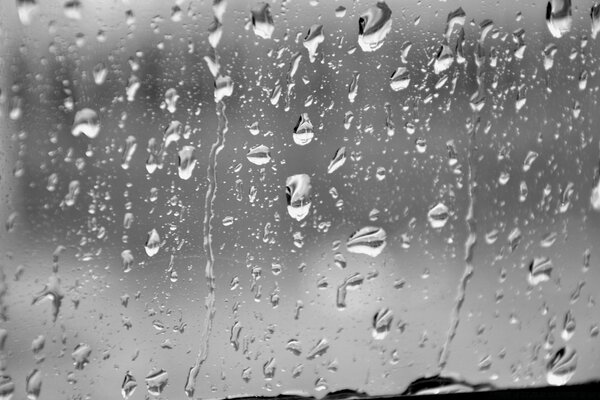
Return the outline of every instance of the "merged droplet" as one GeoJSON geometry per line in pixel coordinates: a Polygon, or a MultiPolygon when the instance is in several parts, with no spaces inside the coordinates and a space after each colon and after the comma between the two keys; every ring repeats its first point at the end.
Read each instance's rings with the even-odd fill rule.
{"type": "Polygon", "coordinates": [[[97,136],[100,130],[100,124],[98,114],[93,110],[89,108],[85,108],[76,112],[72,128],[72,134],[76,137],[83,133],[86,136],[93,139],[97,136]]]}
{"type": "Polygon", "coordinates": [[[565,346],[557,351],[553,357],[548,363],[547,366],[546,379],[549,385],[560,386],[567,384],[575,374],[577,367],[577,353],[571,346],[565,346]]]}
{"type": "Polygon", "coordinates": [[[382,252],[386,245],[386,239],[387,239],[385,230],[382,228],[370,226],[366,226],[354,232],[349,238],[346,243],[347,250],[352,253],[363,254],[373,257],[377,257],[382,252]]]}
{"type": "Polygon", "coordinates": [[[318,25],[314,24],[316,25],[312,25],[303,40],[303,45],[307,50],[309,54],[309,59],[311,63],[315,61],[318,47],[324,40],[323,25],[318,25]]]}
{"type": "Polygon", "coordinates": [[[546,12],[546,18],[547,26],[550,32],[554,37],[559,38],[567,34],[571,30],[572,22],[571,0],[552,0],[548,2],[546,12]]]}
{"type": "Polygon", "coordinates": [[[297,174],[287,178],[286,183],[286,187],[287,209],[290,216],[298,221],[303,220],[308,214],[311,206],[310,189],[311,191],[310,177],[306,174],[297,174]]]}
{"type": "Polygon", "coordinates": [[[454,60],[454,55],[450,47],[445,40],[440,46],[436,54],[433,66],[434,66],[434,73],[439,74],[449,69],[452,64],[454,60]]]}
{"type": "Polygon", "coordinates": [[[371,52],[377,50],[383,45],[385,38],[390,31],[392,25],[391,10],[384,1],[379,1],[376,5],[371,7],[361,14],[359,18],[359,28],[358,43],[362,50],[366,52],[371,52]]]}
{"type": "Polygon", "coordinates": [[[590,14],[591,18],[591,35],[592,39],[596,39],[597,36],[600,31],[600,3],[596,3],[592,6],[590,14]]]}

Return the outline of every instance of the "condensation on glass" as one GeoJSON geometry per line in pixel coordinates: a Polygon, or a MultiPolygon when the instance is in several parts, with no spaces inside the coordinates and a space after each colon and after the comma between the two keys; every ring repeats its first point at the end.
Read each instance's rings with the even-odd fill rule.
{"type": "Polygon", "coordinates": [[[273,1],[9,0],[0,2],[0,220],[0,398],[222,398],[227,396],[295,394],[320,397],[344,389],[371,395],[451,392],[580,383],[600,378],[598,287],[600,283],[600,150],[598,128],[600,4],[594,1],[449,1],[303,0],[273,1]]]}

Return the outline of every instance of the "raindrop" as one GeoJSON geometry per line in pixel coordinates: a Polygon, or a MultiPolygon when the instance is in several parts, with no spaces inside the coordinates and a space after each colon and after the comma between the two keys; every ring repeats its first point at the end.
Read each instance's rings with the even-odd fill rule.
{"type": "Polygon", "coordinates": [[[127,371],[123,380],[121,388],[121,393],[124,400],[128,400],[133,394],[137,387],[137,383],[135,378],[131,375],[129,371],[127,371]]]}
{"type": "Polygon", "coordinates": [[[71,355],[72,359],[73,359],[75,368],[79,370],[83,369],[89,362],[89,358],[93,349],[87,344],[79,343],[75,348],[71,355]]]}
{"type": "Polygon", "coordinates": [[[287,209],[290,216],[298,221],[303,220],[308,214],[311,206],[310,189],[311,191],[310,177],[306,174],[297,174],[287,178],[286,183],[286,187],[287,209]]]}
{"type": "Polygon", "coordinates": [[[270,11],[270,7],[268,3],[263,3],[251,11],[252,17],[252,24],[255,35],[260,37],[264,39],[270,39],[273,33],[274,29],[273,18],[270,11]]]}
{"type": "Polygon", "coordinates": [[[160,248],[160,238],[159,234],[156,229],[152,229],[148,234],[147,239],[145,245],[145,250],[148,256],[151,257],[157,254],[160,248]]]}
{"type": "Polygon", "coordinates": [[[572,22],[571,0],[552,0],[547,3],[546,18],[547,26],[550,32],[554,37],[559,38],[567,34],[571,30],[572,22]]]}
{"type": "Polygon", "coordinates": [[[441,202],[436,205],[430,209],[427,215],[430,226],[435,229],[439,229],[443,228],[446,224],[449,218],[449,212],[448,208],[441,202]]]}
{"type": "Polygon", "coordinates": [[[380,48],[383,44],[386,36],[391,31],[392,21],[392,11],[391,10],[384,1],[379,1],[376,5],[371,7],[361,14],[359,18],[359,27],[358,44],[364,52],[371,52],[380,48]]]}
{"type": "Polygon", "coordinates": [[[168,383],[168,376],[167,372],[162,369],[154,372],[150,372],[145,378],[147,389],[149,394],[156,396],[160,396],[165,387],[168,383]]]}
{"type": "Polygon", "coordinates": [[[270,162],[271,158],[270,152],[270,148],[264,145],[256,145],[249,150],[246,156],[248,160],[252,163],[256,165],[264,165],[270,162]]]}
{"type": "Polygon", "coordinates": [[[306,145],[311,142],[314,136],[313,126],[311,122],[307,113],[302,113],[295,128],[294,127],[293,139],[296,144],[302,146],[306,145]]]}
{"type": "Polygon", "coordinates": [[[382,252],[386,245],[386,233],[384,229],[378,227],[366,226],[354,232],[349,238],[346,243],[347,250],[352,253],[363,254],[373,257],[377,257],[382,252]]]}
{"type": "Polygon", "coordinates": [[[393,319],[393,314],[391,310],[387,308],[383,308],[376,313],[373,318],[373,326],[372,335],[374,339],[379,340],[383,340],[387,335],[390,331],[393,319]]]}
{"type": "Polygon", "coordinates": [[[318,47],[320,43],[324,42],[323,25],[312,25],[309,30],[303,41],[303,45],[307,50],[309,54],[309,59],[312,64],[315,61],[318,47]]]}
{"type": "Polygon", "coordinates": [[[192,146],[184,146],[178,153],[178,173],[180,178],[184,180],[188,180],[191,176],[195,167],[196,163],[196,159],[194,153],[195,148],[192,146]]]}
{"type": "Polygon", "coordinates": [[[549,362],[548,361],[547,368],[546,379],[549,385],[560,386],[567,384],[574,375],[577,367],[577,354],[575,350],[569,346],[567,346],[558,350],[549,362]]]}
{"type": "Polygon", "coordinates": [[[85,135],[90,138],[95,138],[98,134],[100,130],[100,124],[99,120],[98,115],[95,111],[89,108],[85,108],[76,112],[72,128],[72,134],[76,137],[83,133],[85,135]]]}

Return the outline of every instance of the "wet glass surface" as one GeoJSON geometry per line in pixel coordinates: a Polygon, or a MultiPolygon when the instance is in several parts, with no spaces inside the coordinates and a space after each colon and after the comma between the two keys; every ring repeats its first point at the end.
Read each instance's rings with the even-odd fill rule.
{"type": "Polygon", "coordinates": [[[321,1],[59,0],[9,0],[0,2],[0,219],[5,225],[0,231],[0,398],[222,398],[227,396],[295,394],[319,397],[346,388],[372,395],[424,392],[428,393],[571,384],[600,379],[600,314],[598,310],[600,210],[598,115],[600,6],[593,1],[321,1]]]}

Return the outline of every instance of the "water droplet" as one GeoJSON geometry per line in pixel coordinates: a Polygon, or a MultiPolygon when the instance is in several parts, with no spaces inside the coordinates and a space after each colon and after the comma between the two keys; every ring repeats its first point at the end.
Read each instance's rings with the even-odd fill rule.
{"type": "Polygon", "coordinates": [[[302,351],[302,348],[300,342],[296,339],[290,339],[287,344],[285,349],[291,352],[295,355],[297,356],[301,355],[302,351]]]}
{"type": "Polygon", "coordinates": [[[328,174],[330,174],[334,172],[342,166],[343,166],[346,160],[346,150],[345,146],[343,146],[336,150],[336,151],[331,161],[330,162],[327,170],[328,174]]]}
{"type": "Polygon", "coordinates": [[[168,383],[168,375],[166,371],[162,369],[154,372],[150,372],[145,378],[147,389],[149,394],[156,396],[160,396],[165,387],[168,383]]]}
{"type": "Polygon", "coordinates": [[[571,0],[552,0],[547,2],[546,17],[547,26],[550,32],[554,37],[559,38],[567,34],[571,30],[572,22],[571,0]]]}
{"type": "Polygon", "coordinates": [[[131,375],[129,371],[127,371],[123,380],[121,388],[121,393],[124,400],[128,400],[133,394],[135,391],[137,387],[137,383],[135,378],[131,375]]]}
{"type": "Polygon", "coordinates": [[[323,25],[312,25],[309,30],[303,41],[303,45],[307,50],[309,54],[309,59],[312,64],[315,61],[318,47],[320,43],[324,42],[323,25]]]}
{"type": "Polygon", "coordinates": [[[79,370],[83,369],[89,362],[89,358],[93,349],[87,344],[79,343],[75,348],[71,355],[72,359],[73,359],[75,368],[79,370]]]}
{"type": "Polygon", "coordinates": [[[598,181],[592,190],[592,192],[590,198],[590,202],[592,207],[595,211],[600,212],[600,180],[598,180],[598,181]]]}
{"type": "Polygon", "coordinates": [[[552,263],[549,257],[536,257],[529,263],[529,270],[528,281],[530,285],[535,286],[543,282],[549,281],[551,276],[552,268],[552,263]]]}
{"type": "Polygon", "coordinates": [[[5,400],[10,400],[14,392],[15,385],[10,376],[2,374],[1,376],[0,374],[0,399],[5,400]]]}
{"type": "Polygon", "coordinates": [[[275,358],[272,358],[263,364],[263,372],[265,380],[272,380],[275,374],[276,370],[275,358]]]}
{"type": "Polygon", "coordinates": [[[123,270],[124,274],[131,271],[134,259],[132,252],[129,250],[123,250],[121,254],[121,258],[123,270]]]}
{"type": "Polygon", "coordinates": [[[231,77],[222,75],[219,74],[216,78],[214,83],[215,87],[214,92],[214,99],[216,103],[221,102],[225,97],[229,97],[233,94],[233,90],[234,86],[233,81],[231,77]]]}
{"type": "Polygon", "coordinates": [[[346,243],[347,250],[352,253],[363,254],[373,257],[377,257],[382,252],[386,245],[386,233],[384,229],[378,227],[366,226],[354,232],[349,238],[346,243]]]}
{"type": "Polygon", "coordinates": [[[179,96],[176,89],[174,88],[169,88],[165,93],[165,103],[167,110],[171,113],[175,113],[176,111],[176,104],[179,98],[179,96]]]}
{"type": "Polygon", "coordinates": [[[561,333],[561,335],[562,339],[566,342],[570,340],[573,336],[575,332],[576,326],[576,322],[574,317],[571,311],[570,310],[566,313],[563,324],[563,329],[561,333]]]}
{"type": "Polygon", "coordinates": [[[256,165],[264,165],[270,162],[271,158],[270,152],[270,148],[264,145],[256,145],[249,150],[246,156],[248,160],[252,163],[256,165]]]}
{"type": "Polygon", "coordinates": [[[565,346],[557,351],[551,360],[548,362],[547,367],[546,379],[549,385],[560,386],[567,384],[574,375],[577,367],[577,354],[575,350],[569,346],[565,346]]]}
{"type": "Polygon", "coordinates": [[[600,31],[600,5],[599,3],[595,3],[592,7],[590,12],[591,18],[591,35],[592,39],[596,39],[597,36],[600,31]]]}
{"type": "Polygon", "coordinates": [[[409,86],[410,82],[410,75],[408,69],[405,67],[400,67],[395,70],[390,79],[390,86],[393,91],[400,91],[405,89],[409,86]]]}
{"type": "Polygon", "coordinates": [[[260,37],[264,39],[270,39],[273,33],[274,29],[273,18],[270,11],[270,7],[268,3],[263,3],[251,11],[252,17],[252,24],[255,35],[260,37]]]}
{"type": "Polygon", "coordinates": [[[160,248],[160,238],[159,234],[156,229],[152,229],[148,234],[147,239],[145,245],[145,250],[148,256],[151,257],[157,254],[160,248]]]}
{"type": "Polygon", "coordinates": [[[357,289],[364,281],[363,275],[356,273],[345,279],[343,283],[338,287],[337,291],[336,304],[339,309],[344,309],[346,306],[346,301],[347,291],[357,289]]]}
{"type": "Polygon", "coordinates": [[[178,173],[180,178],[184,180],[188,180],[191,176],[195,167],[197,161],[194,155],[195,148],[192,146],[184,146],[178,153],[178,173]]]}
{"type": "Polygon", "coordinates": [[[101,85],[105,82],[108,72],[108,71],[104,63],[99,63],[94,66],[94,67],[92,71],[93,78],[96,85],[101,85]]]}
{"type": "Polygon", "coordinates": [[[348,88],[348,98],[351,104],[355,101],[358,91],[358,81],[361,75],[357,72],[353,72],[353,76],[348,88]]]}
{"type": "Polygon", "coordinates": [[[100,130],[100,124],[98,114],[93,110],[89,108],[85,108],[76,112],[74,120],[72,130],[72,134],[76,137],[83,133],[85,135],[90,138],[95,138],[98,134],[100,130]]]}
{"type": "Polygon", "coordinates": [[[314,136],[313,126],[311,122],[307,113],[302,113],[295,128],[294,127],[293,139],[296,144],[302,146],[306,145],[311,142],[314,136]]]}
{"type": "Polygon", "coordinates": [[[383,308],[376,313],[373,318],[373,326],[372,335],[374,339],[379,340],[383,340],[387,335],[390,331],[393,319],[393,314],[391,310],[387,308],[383,308]]]}
{"type": "MultiPolygon", "coordinates": [[[[26,380],[26,395],[29,400],[38,400],[41,390],[42,382],[42,375],[40,371],[36,369],[34,369],[27,375],[26,380]]],[[[0,393],[0,398],[3,398],[1,394],[0,393]]]]}
{"type": "Polygon", "coordinates": [[[371,7],[361,14],[359,18],[359,27],[358,44],[364,52],[371,52],[377,50],[383,45],[385,38],[390,31],[392,25],[391,10],[384,1],[379,1],[376,5],[371,7]]]}
{"type": "Polygon", "coordinates": [[[287,178],[286,183],[286,187],[287,209],[290,216],[298,221],[303,220],[308,214],[311,206],[310,189],[311,191],[310,177],[306,174],[297,174],[287,178]]]}
{"type": "Polygon", "coordinates": [[[450,68],[454,60],[454,55],[452,51],[447,42],[443,42],[440,46],[436,54],[434,62],[434,73],[438,75],[450,68]]]}
{"type": "Polygon", "coordinates": [[[123,169],[128,170],[130,162],[137,148],[136,138],[130,134],[126,140],[126,144],[123,150],[122,154],[122,158],[121,165],[123,169]]]}
{"type": "Polygon", "coordinates": [[[430,226],[435,229],[439,229],[443,228],[446,224],[449,218],[449,212],[448,208],[441,202],[436,205],[430,209],[427,215],[430,226]]]}
{"type": "Polygon", "coordinates": [[[308,353],[306,358],[309,360],[312,360],[325,354],[329,348],[329,344],[326,338],[321,338],[315,345],[308,353]]]}

